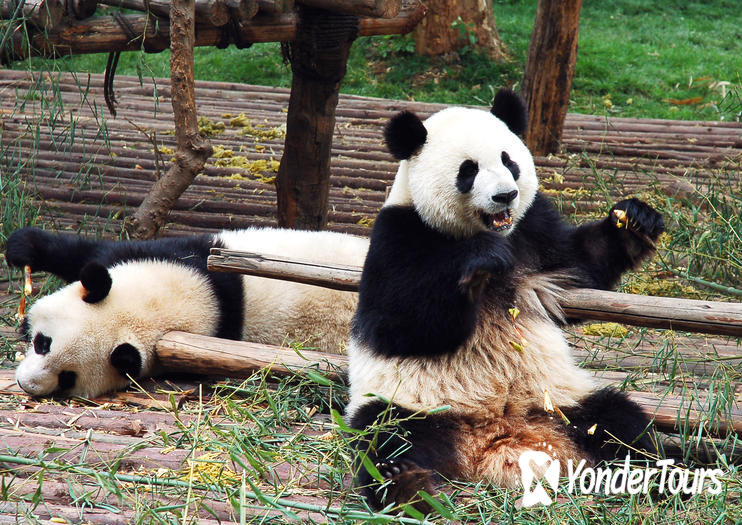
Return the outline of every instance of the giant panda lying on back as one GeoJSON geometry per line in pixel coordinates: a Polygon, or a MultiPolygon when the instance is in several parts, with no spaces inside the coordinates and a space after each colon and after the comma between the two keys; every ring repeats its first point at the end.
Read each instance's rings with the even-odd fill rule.
{"type": "Polygon", "coordinates": [[[419,490],[433,491],[440,478],[489,481],[509,488],[520,484],[519,455],[527,450],[540,450],[561,461],[582,458],[595,462],[627,453],[611,436],[637,449],[654,450],[649,422],[637,405],[616,389],[597,389],[589,373],[576,366],[560,326],[565,322],[558,304],[560,290],[570,287],[613,288],[624,271],[633,267],[652,252],[653,243],[664,229],[662,216],[642,201],[630,199],[617,203],[605,219],[575,227],[566,224],[546,197],[539,193],[533,158],[519,137],[527,122],[525,104],[512,91],[500,90],[491,111],[450,107],[421,122],[413,113],[401,112],[390,121],[384,133],[389,150],[401,163],[388,198],[375,223],[361,281],[359,304],[353,323],[349,348],[350,399],[346,414],[351,426],[360,429],[398,417],[401,421],[398,433],[384,431],[359,443],[359,454],[367,454],[387,482],[380,488],[363,466],[357,479],[373,507],[414,500],[419,490]],[[544,411],[545,391],[571,423],[544,411]],[[425,412],[448,405],[447,411],[425,412]],[[628,217],[628,227],[616,220],[628,217]]]}
{"type": "Polygon", "coordinates": [[[154,351],[156,340],[172,330],[279,345],[293,339],[335,354],[344,352],[351,320],[357,301],[356,294],[279,280],[206,271],[209,248],[216,247],[278,255],[320,262],[362,265],[368,246],[367,239],[339,233],[256,228],[189,237],[127,242],[95,241],[72,235],[50,234],[36,228],[23,228],[8,238],[6,259],[10,265],[53,273],[71,284],[37,301],[30,309],[23,327],[30,343],[25,357],[16,370],[17,383],[25,392],[38,396],[54,394],[92,397],[128,385],[128,377],[146,377],[160,372],[154,351]]]}

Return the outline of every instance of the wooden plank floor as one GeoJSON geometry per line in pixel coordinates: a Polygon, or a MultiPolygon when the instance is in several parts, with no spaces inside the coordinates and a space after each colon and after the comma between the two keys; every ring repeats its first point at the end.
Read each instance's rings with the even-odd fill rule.
{"type": "MultiPolygon", "coordinates": [[[[43,78],[31,79],[26,72],[0,70],[0,140],[4,157],[28,159],[23,175],[41,207],[42,220],[56,229],[117,235],[124,215],[140,202],[156,176],[152,137],[162,151],[163,172],[175,148],[168,80],[145,81],[122,76],[115,79],[119,115],[115,120],[103,109],[102,76],[61,75],[55,90],[43,78]],[[155,88],[160,98],[156,109],[152,98],[155,88]],[[104,121],[106,134],[99,133],[104,121]]],[[[188,449],[180,446],[166,453],[152,445],[160,434],[170,434],[198,416],[197,386],[192,379],[167,379],[145,382],[144,387],[102,397],[90,403],[33,400],[22,394],[13,380],[12,362],[0,370],[0,453],[33,458],[55,458],[74,463],[84,454],[86,462],[120,460],[122,473],[181,471],[187,467],[188,449]],[[181,410],[176,421],[172,400],[181,410]]],[[[640,193],[649,184],[658,184],[668,195],[710,185],[719,172],[742,163],[742,128],[736,123],[679,122],[568,115],[564,139],[565,153],[535,159],[545,189],[582,215],[604,204],[593,192],[583,191],[603,177],[612,196],[640,193]]],[[[172,235],[259,224],[275,224],[275,194],[270,163],[280,159],[282,150],[281,127],[285,122],[289,93],[284,89],[221,83],[196,82],[199,114],[225,129],[210,138],[221,158],[214,157],[178,204],[165,233],[172,235]],[[252,125],[252,135],[229,122],[243,113],[252,125]]],[[[329,229],[366,235],[394,176],[396,162],[384,151],[380,133],[388,117],[405,108],[424,116],[444,107],[439,105],[341,95],[333,150],[329,229]]],[[[623,353],[603,351],[614,344],[609,337],[587,336],[577,332],[571,336],[577,358],[611,382],[627,380],[636,389],[660,395],[671,387],[663,378],[672,367],[675,391],[692,397],[702,391],[707,377],[721,366],[740,371],[742,352],[738,339],[681,335],[659,332],[631,333],[620,343],[623,353]]],[[[41,491],[44,504],[32,505],[39,484],[34,481],[39,469],[5,464],[4,479],[15,499],[24,494],[29,504],[0,503],[0,523],[26,522],[27,515],[47,523],[51,518],[90,523],[127,523],[136,517],[135,504],[123,505],[89,478],[48,474],[41,491]],[[82,506],[76,496],[84,492],[101,505],[94,508],[82,506]],[[106,502],[126,508],[119,514],[106,509],[106,502]]],[[[272,473],[284,486],[293,487],[292,500],[324,505],[325,492],[312,467],[278,462],[272,473]]],[[[18,290],[8,291],[8,276],[0,265],[0,335],[12,341],[15,336],[10,324],[18,290]]],[[[230,523],[239,520],[230,503],[207,494],[211,513],[200,510],[199,523],[230,523]]],[[[327,414],[317,414],[310,425],[296,426],[293,430],[318,435],[331,428],[327,414]]],[[[739,410],[742,389],[738,383],[731,395],[739,410]]],[[[207,388],[202,401],[207,407],[211,399],[207,388]]],[[[227,417],[220,424],[231,425],[227,417]]]]}
{"type": "MultiPolygon", "coordinates": [[[[119,231],[120,222],[127,210],[138,205],[157,176],[153,142],[162,150],[160,172],[165,171],[175,146],[168,80],[145,81],[142,86],[136,78],[117,76],[118,118],[112,118],[102,106],[102,76],[83,77],[59,76],[57,89],[20,71],[1,71],[0,76],[0,114],[3,118],[2,144],[6,154],[35,159],[24,171],[43,202],[43,215],[60,228],[119,231]],[[156,107],[153,100],[155,89],[160,99],[156,107]],[[106,136],[101,135],[101,123],[105,123],[106,136]]],[[[638,193],[649,184],[658,184],[668,193],[693,191],[694,186],[707,185],[724,165],[738,165],[742,157],[742,130],[737,123],[684,122],[598,117],[572,114],[567,117],[563,154],[535,159],[545,190],[565,199],[570,207],[586,212],[599,205],[583,188],[596,184],[596,176],[605,178],[614,196],[638,193]]],[[[222,133],[210,137],[223,158],[212,157],[201,175],[180,200],[171,218],[170,232],[177,233],[275,223],[275,191],[271,178],[282,153],[281,126],[285,124],[289,93],[286,89],[223,83],[196,82],[199,115],[225,127],[222,133]],[[231,127],[230,120],[245,114],[254,134],[245,134],[246,127],[231,127]],[[249,163],[251,170],[239,167],[249,163]]],[[[396,163],[383,147],[381,129],[390,116],[405,108],[424,116],[443,108],[439,105],[341,95],[332,155],[329,229],[366,234],[394,176],[396,163]]]]}

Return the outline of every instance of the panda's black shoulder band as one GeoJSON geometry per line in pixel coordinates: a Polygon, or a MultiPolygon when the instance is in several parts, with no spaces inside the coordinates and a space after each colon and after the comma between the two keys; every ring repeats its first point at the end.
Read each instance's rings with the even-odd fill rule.
{"type": "Polygon", "coordinates": [[[408,159],[423,146],[427,138],[427,131],[421,120],[414,113],[407,111],[403,111],[394,116],[387,124],[384,131],[385,142],[390,153],[398,160],[403,160],[408,159]]]}

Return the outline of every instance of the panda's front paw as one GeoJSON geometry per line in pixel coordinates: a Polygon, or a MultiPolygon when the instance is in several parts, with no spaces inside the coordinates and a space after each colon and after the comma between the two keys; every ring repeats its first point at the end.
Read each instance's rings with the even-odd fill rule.
{"type": "Polygon", "coordinates": [[[644,202],[635,198],[631,198],[620,201],[610,210],[608,219],[614,227],[630,232],[644,241],[649,240],[653,244],[664,230],[664,220],[661,214],[644,202]]]}
{"type": "Polygon", "coordinates": [[[498,279],[510,273],[513,268],[513,263],[511,253],[506,247],[500,246],[487,250],[480,255],[469,260],[467,265],[459,282],[460,287],[467,295],[470,301],[475,302],[478,300],[488,281],[492,278],[498,279]]]}
{"type": "Polygon", "coordinates": [[[36,271],[41,255],[41,251],[49,242],[49,234],[37,228],[27,227],[16,231],[8,237],[5,257],[10,266],[18,267],[29,266],[36,271]]]}

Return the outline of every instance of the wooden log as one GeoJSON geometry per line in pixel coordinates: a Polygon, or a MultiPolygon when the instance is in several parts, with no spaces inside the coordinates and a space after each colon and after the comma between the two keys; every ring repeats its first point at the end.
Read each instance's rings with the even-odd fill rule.
{"type": "Polygon", "coordinates": [[[299,18],[295,40],[290,44],[289,55],[292,68],[292,84],[287,118],[284,150],[276,180],[278,215],[278,226],[309,230],[319,230],[325,228],[327,221],[331,149],[335,125],[335,110],[338,100],[340,85],[345,75],[351,46],[358,33],[358,17],[332,13],[327,11],[304,7],[299,10],[299,18]]]}
{"type": "MultiPolygon", "coordinates": [[[[111,17],[95,17],[79,21],[68,20],[56,26],[53,33],[35,33],[30,36],[31,43],[30,47],[23,35],[15,34],[1,58],[6,61],[21,60],[33,55],[49,57],[120,51],[138,51],[145,43],[149,49],[168,49],[170,34],[169,20],[162,18],[153,19],[151,15],[123,15],[125,21],[140,38],[131,39],[116,20],[111,17]]],[[[295,40],[297,21],[294,13],[276,15],[259,14],[247,23],[239,25],[239,38],[243,43],[288,42],[295,40]]],[[[411,31],[424,15],[425,7],[417,0],[407,0],[397,17],[391,19],[359,18],[359,36],[368,36],[390,34],[403,34],[411,31]]],[[[221,28],[206,24],[197,24],[195,46],[217,46],[229,41],[229,35],[221,28]]]]}
{"type": "Polygon", "coordinates": [[[231,18],[238,24],[238,30],[241,25],[249,24],[251,19],[258,13],[259,6],[257,0],[223,0],[227,7],[231,18]]]}
{"type": "Polygon", "coordinates": [[[294,9],[294,0],[258,0],[258,11],[263,14],[268,14],[273,15],[287,13],[294,9]]]}
{"type": "Polygon", "coordinates": [[[322,9],[333,12],[361,16],[386,18],[386,19],[395,17],[399,13],[401,0],[298,0],[301,4],[312,7],[322,9]]]}
{"type": "MultiPolygon", "coordinates": [[[[335,379],[348,365],[347,357],[320,352],[308,351],[297,352],[291,349],[240,341],[227,340],[182,332],[169,332],[158,341],[156,348],[160,363],[167,371],[198,372],[208,375],[234,377],[248,377],[260,369],[266,368],[274,373],[283,374],[296,372],[305,369],[319,369],[327,378],[335,379]]],[[[659,396],[655,394],[642,392],[629,392],[630,397],[638,403],[647,414],[655,419],[655,424],[662,431],[675,432],[697,428],[701,423],[712,435],[724,435],[730,432],[742,433],[742,408],[736,407],[730,411],[729,417],[719,416],[715,426],[708,425],[709,418],[704,408],[705,400],[692,402],[673,395],[659,396]]],[[[596,372],[597,377],[605,376],[604,372],[596,372]]]]}
{"type": "Polygon", "coordinates": [[[64,13],[64,5],[62,0],[0,0],[0,18],[7,20],[13,19],[16,20],[24,19],[32,24],[37,28],[49,30],[56,27],[62,20],[64,13]]]}
{"type": "MultiPolygon", "coordinates": [[[[561,304],[567,317],[620,322],[633,325],[721,335],[742,336],[742,303],[720,302],[634,295],[609,291],[586,289],[571,289],[564,292],[561,304]]],[[[208,262],[208,268],[213,271],[225,271],[277,278],[343,290],[357,290],[361,274],[361,267],[326,265],[260,254],[232,251],[213,247],[208,262]]]]}
{"type": "Polygon", "coordinates": [[[529,125],[525,135],[525,142],[534,155],[544,155],[557,152],[559,147],[568,106],[572,80],[576,63],[579,21],[582,0],[540,0],[529,47],[523,82],[522,91],[527,103],[529,115],[529,125]]]}
{"type": "MultiPolygon", "coordinates": [[[[195,5],[197,23],[207,23],[213,26],[219,27],[223,26],[229,22],[229,9],[224,0],[196,0],[195,5]]],[[[169,17],[170,7],[170,0],[100,0],[102,4],[118,7],[146,12],[165,18],[169,17]]]]}
{"type": "Polygon", "coordinates": [[[207,375],[225,376],[242,378],[250,376],[257,370],[266,368],[272,372],[285,374],[308,368],[317,369],[330,379],[338,378],[343,369],[347,368],[347,357],[320,352],[304,350],[300,353],[292,349],[241,341],[228,340],[181,332],[170,332],[158,341],[156,347],[158,359],[163,368],[170,372],[196,372],[207,375]]]}

